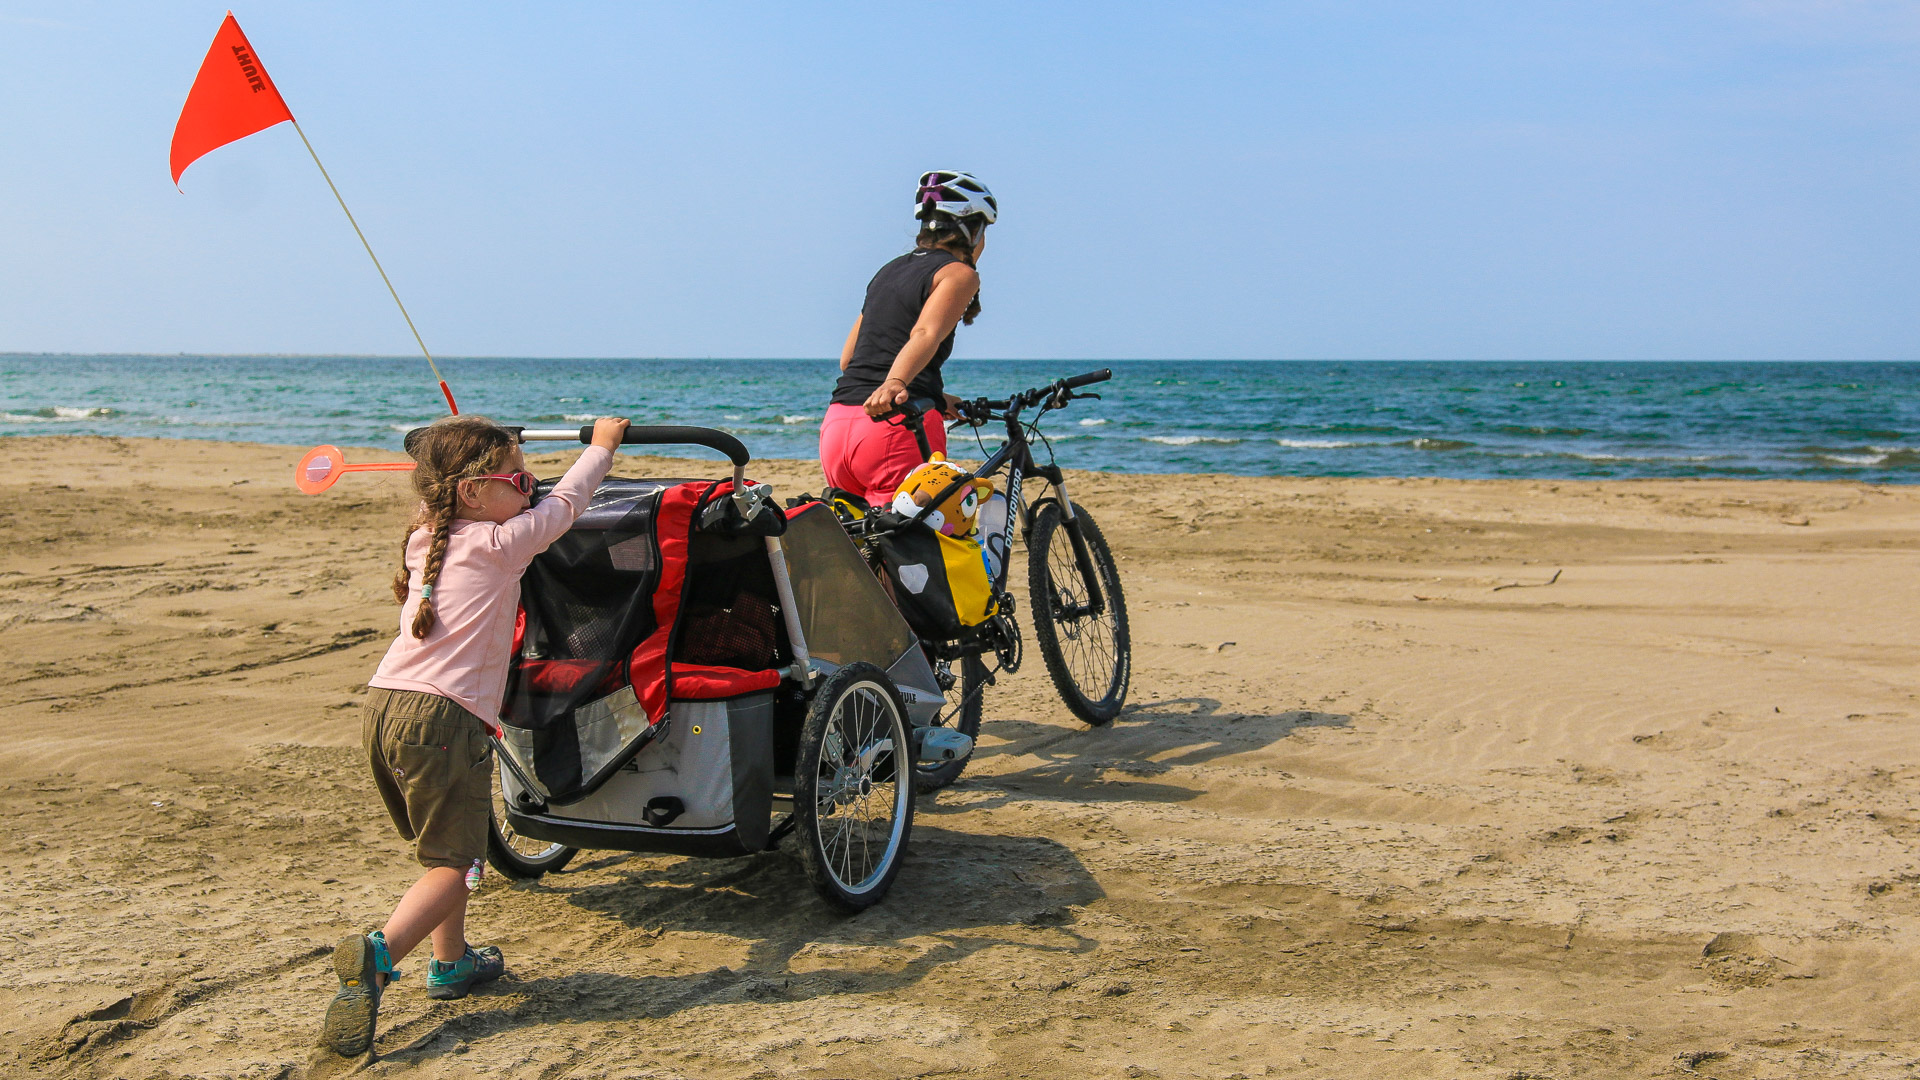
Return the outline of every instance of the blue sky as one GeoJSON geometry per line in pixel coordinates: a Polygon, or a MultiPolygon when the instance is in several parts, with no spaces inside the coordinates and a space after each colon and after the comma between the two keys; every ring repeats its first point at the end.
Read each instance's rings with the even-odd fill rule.
{"type": "MultiPolygon", "coordinates": [[[[446,355],[791,357],[835,354],[873,269],[910,242],[913,179],[926,167],[968,168],[992,185],[1004,209],[982,266],[984,315],[962,333],[957,356],[1052,358],[1920,358],[1920,6],[1904,0],[1691,3],[857,4],[291,4],[259,1],[235,12],[366,229],[432,349],[446,355]]],[[[221,5],[0,2],[0,350],[408,353],[413,342],[292,129],[283,125],[202,158],[173,190],[165,164],[173,121],[225,8],[221,5]]]]}

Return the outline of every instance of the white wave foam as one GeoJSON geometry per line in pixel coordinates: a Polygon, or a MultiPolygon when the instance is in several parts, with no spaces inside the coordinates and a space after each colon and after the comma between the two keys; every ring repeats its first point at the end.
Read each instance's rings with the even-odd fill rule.
{"type": "Polygon", "coordinates": [[[1345,448],[1366,445],[1361,443],[1333,440],[1300,440],[1277,438],[1273,441],[1278,445],[1290,448],[1313,449],[1322,449],[1345,448]]]}
{"type": "Polygon", "coordinates": [[[563,414],[563,419],[569,421],[585,423],[597,420],[599,416],[595,414],[563,414]]]}
{"type": "Polygon", "coordinates": [[[117,410],[105,407],[75,407],[55,406],[37,410],[31,413],[0,412],[0,422],[15,423],[55,423],[107,417],[117,415],[117,410]]]}
{"type": "Polygon", "coordinates": [[[817,421],[818,417],[807,415],[780,415],[778,418],[780,423],[787,425],[797,425],[813,423],[817,421]]]}
{"type": "Polygon", "coordinates": [[[1839,464],[1857,466],[1872,466],[1884,463],[1891,455],[1887,453],[1864,455],[1828,454],[1817,454],[1822,459],[1839,464]]]}
{"type": "Polygon", "coordinates": [[[1597,462],[1625,461],[1634,462],[1701,462],[1715,460],[1723,455],[1629,455],[1567,451],[1566,456],[1597,462]]]}
{"type": "Polygon", "coordinates": [[[1094,426],[1103,425],[1108,422],[1106,418],[1089,418],[1078,421],[1080,426],[1094,426]]]}
{"type": "Polygon", "coordinates": [[[1173,446],[1186,446],[1204,443],[1206,444],[1233,445],[1240,443],[1242,439],[1219,437],[1190,435],[1188,436],[1145,436],[1144,441],[1173,446]]]}

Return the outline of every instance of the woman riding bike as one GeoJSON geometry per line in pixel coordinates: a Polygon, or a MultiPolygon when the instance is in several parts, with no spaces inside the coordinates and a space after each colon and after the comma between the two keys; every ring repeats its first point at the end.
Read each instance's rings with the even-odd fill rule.
{"type": "MultiPolygon", "coordinates": [[[[946,413],[957,399],[945,393],[940,369],[952,351],[957,323],[971,324],[979,311],[977,261],[984,250],[986,227],[997,219],[997,203],[990,191],[971,175],[953,171],[932,171],[921,176],[914,215],[922,223],[914,250],[885,264],[870,281],[862,309],[842,349],[839,378],[821,429],[821,463],[828,483],[880,507],[889,503],[904,477],[924,460],[913,432],[899,424],[882,422],[899,404],[924,400],[946,413]]],[[[925,433],[934,452],[945,452],[945,425],[927,424],[925,433]]]]}

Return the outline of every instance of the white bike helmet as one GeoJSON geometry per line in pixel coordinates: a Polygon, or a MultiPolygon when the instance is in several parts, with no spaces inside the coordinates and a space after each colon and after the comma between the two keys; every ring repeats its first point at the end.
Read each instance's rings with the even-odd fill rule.
{"type": "Polygon", "coordinates": [[[915,218],[929,222],[950,222],[962,225],[963,230],[972,236],[975,224],[992,224],[997,218],[997,202],[986,186],[968,173],[949,170],[934,170],[921,175],[916,198],[915,218]]]}

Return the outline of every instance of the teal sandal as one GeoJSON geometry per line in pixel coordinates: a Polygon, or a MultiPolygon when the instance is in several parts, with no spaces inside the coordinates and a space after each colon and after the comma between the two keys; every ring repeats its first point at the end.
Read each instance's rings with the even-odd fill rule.
{"type": "Polygon", "coordinates": [[[392,961],[382,931],[365,935],[353,934],[339,942],[334,952],[334,966],[340,985],[327,1011],[322,1034],[322,1045],[343,1057],[357,1057],[367,1052],[373,1044],[378,1007],[386,984],[394,977],[392,961]]]}
{"type": "Polygon", "coordinates": [[[426,980],[428,997],[438,1000],[456,1000],[465,997],[474,986],[500,978],[505,972],[504,957],[496,946],[486,946],[476,949],[469,945],[459,960],[449,963],[433,960],[429,962],[426,980]]]}

